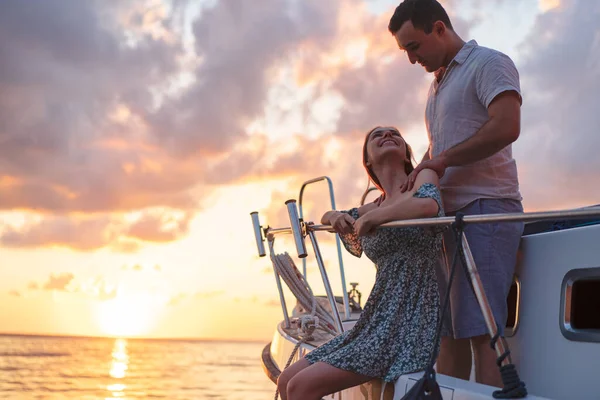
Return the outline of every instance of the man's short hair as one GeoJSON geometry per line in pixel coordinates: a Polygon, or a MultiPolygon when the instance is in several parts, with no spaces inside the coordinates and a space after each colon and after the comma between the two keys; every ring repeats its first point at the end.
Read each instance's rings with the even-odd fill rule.
{"type": "Polygon", "coordinates": [[[393,35],[399,30],[406,21],[411,21],[414,27],[423,31],[427,34],[431,33],[433,29],[433,24],[438,20],[443,22],[449,29],[453,30],[449,17],[442,5],[437,0],[405,0],[397,6],[393,15],[390,20],[388,28],[393,35]]]}

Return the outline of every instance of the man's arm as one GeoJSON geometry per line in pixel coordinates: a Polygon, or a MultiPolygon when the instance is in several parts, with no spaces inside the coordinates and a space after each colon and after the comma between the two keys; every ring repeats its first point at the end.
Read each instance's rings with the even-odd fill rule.
{"type": "Polygon", "coordinates": [[[455,166],[459,166],[472,163],[486,158],[496,153],[515,141],[520,136],[520,98],[519,94],[513,91],[508,91],[500,94],[492,101],[488,109],[489,119],[479,130],[475,135],[442,153],[438,156],[446,167],[455,166]]]}
{"type": "Polygon", "coordinates": [[[423,157],[421,161],[422,164],[424,162],[430,160],[430,155],[431,147],[428,147],[428,148],[423,157]]]}
{"type": "Polygon", "coordinates": [[[447,167],[469,164],[491,156],[516,140],[520,134],[520,95],[513,91],[507,91],[496,96],[489,106],[488,111],[489,119],[479,130],[475,135],[440,154],[432,159],[429,158],[429,152],[427,152],[422,161],[409,176],[405,183],[401,185],[401,191],[412,190],[417,174],[423,169],[428,168],[434,170],[441,180],[447,167]]]}

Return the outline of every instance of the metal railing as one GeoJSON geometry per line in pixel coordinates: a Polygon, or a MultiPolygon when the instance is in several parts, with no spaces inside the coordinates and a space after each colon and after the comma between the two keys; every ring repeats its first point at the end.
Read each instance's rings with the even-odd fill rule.
{"type": "MultiPolygon", "coordinates": [[[[321,273],[338,332],[343,332],[342,322],[332,292],[315,235],[319,231],[335,232],[330,225],[316,225],[302,221],[298,216],[295,200],[287,200],[286,204],[290,221],[290,227],[273,229],[268,227],[262,230],[257,212],[251,213],[259,256],[264,256],[263,234],[269,241],[269,250],[273,251],[272,243],[275,235],[293,233],[298,257],[303,258],[307,256],[305,241],[306,235],[310,238],[321,273]]],[[[529,222],[562,219],[571,219],[600,218],[600,205],[584,209],[557,211],[473,215],[464,216],[462,221],[465,225],[481,223],[504,222],[529,222]]],[[[462,244],[466,260],[466,266],[474,288],[475,294],[486,323],[490,336],[495,337],[497,333],[497,326],[484,290],[466,237],[462,235],[462,244]]],[[[383,224],[377,229],[409,227],[449,226],[456,221],[456,217],[435,217],[429,218],[396,221],[383,224]]],[[[279,278],[276,276],[286,324],[289,326],[289,321],[279,278]]],[[[506,351],[503,340],[496,341],[495,349],[498,357],[502,356],[506,351]]],[[[502,361],[502,365],[512,364],[510,355],[502,361]]]]}
{"type": "MultiPolygon", "coordinates": [[[[303,196],[305,188],[309,185],[323,181],[326,181],[328,185],[330,200],[330,205],[332,210],[336,210],[335,198],[332,181],[328,176],[322,176],[307,181],[302,184],[299,195],[298,202],[299,216],[300,220],[303,220],[303,196]]],[[[340,271],[342,289],[343,303],[345,311],[345,315],[346,319],[349,319],[351,315],[348,294],[346,290],[345,270],[343,262],[341,241],[337,234],[335,238],[336,242],[338,260],[340,271]]],[[[307,279],[307,268],[306,257],[302,257],[302,261],[304,278],[307,279]]]]}

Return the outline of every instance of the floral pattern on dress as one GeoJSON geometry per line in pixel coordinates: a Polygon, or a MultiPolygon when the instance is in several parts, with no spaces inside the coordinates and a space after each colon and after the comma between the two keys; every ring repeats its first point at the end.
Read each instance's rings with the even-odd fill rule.
{"type": "MultiPolygon", "coordinates": [[[[339,235],[345,247],[355,257],[361,257],[363,252],[376,266],[376,280],[362,312],[354,327],[329,341],[306,355],[306,359],[311,363],[324,362],[338,368],[390,382],[394,382],[401,375],[422,370],[427,366],[432,352],[439,342],[434,344],[440,309],[440,302],[435,268],[441,252],[442,233],[440,228],[415,227],[377,229],[374,235],[359,237],[354,233],[339,235]]],[[[419,187],[413,196],[419,198],[433,198],[438,204],[438,218],[444,215],[440,193],[436,185],[426,183],[419,187]]],[[[358,208],[344,211],[357,220],[358,208]]]]}

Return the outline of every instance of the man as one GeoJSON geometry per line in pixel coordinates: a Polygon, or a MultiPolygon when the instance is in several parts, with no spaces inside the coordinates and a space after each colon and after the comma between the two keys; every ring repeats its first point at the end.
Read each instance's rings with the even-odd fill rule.
{"type": "MultiPolygon", "coordinates": [[[[500,52],[480,46],[473,40],[464,42],[455,31],[445,10],[436,0],[404,0],[396,9],[389,23],[389,30],[412,64],[419,63],[428,72],[436,72],[428,96],[425,117],[430,145],[422,161],[402,187],[410,190],[419,171],[424,168],[434,169],[439,176],[446,215],[453,215],[459,211],[466,215],[514,212],[523,212],[515,161],[512,156],[511,145],[520,135],[520,114],[521,98],[518,72],[510,58],[500,52]]],[[[451,288],[451,329],[453,336],[443,336],[437,367],[437,372],[468,380],[471,372],[471,345],[474,353],[476,380],[481,383],[499,387],[503,386],[483,316],[462,269],[458,268],[451,288]]],[[[502,336],[507,318],[507,297],[512,282],[518,248],[523,230],[523,223],[470,224],[465,231],[489,302],[502,336]]],[[[450,232],[444,239],[446,252],[446,276],[453,259],[455,244],[450,232]]],[[[440,282],[441,290],[445,292],[445,285],[440,282]]]]}

